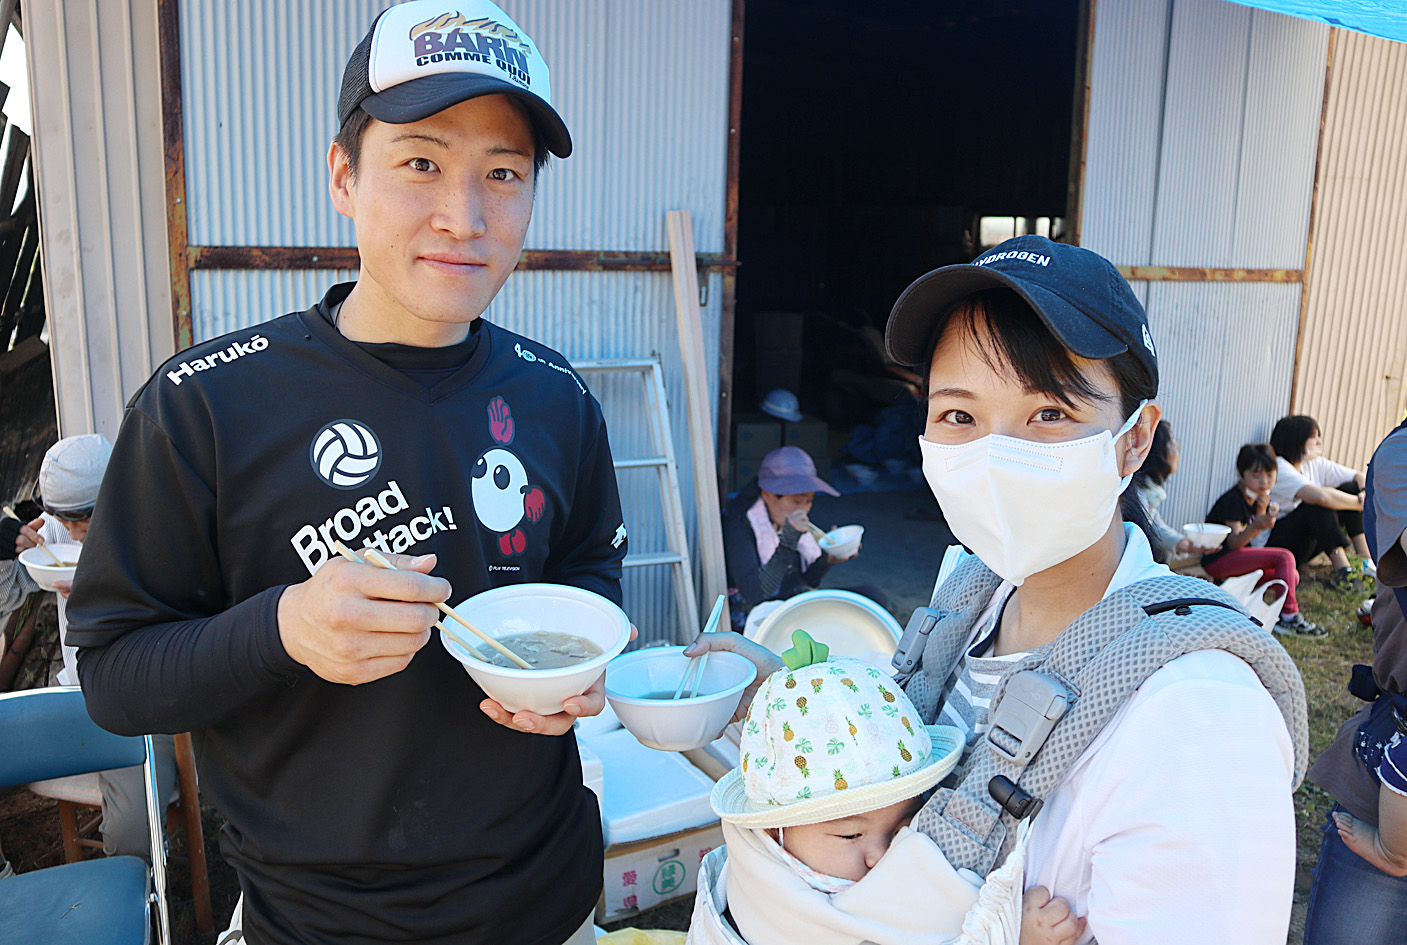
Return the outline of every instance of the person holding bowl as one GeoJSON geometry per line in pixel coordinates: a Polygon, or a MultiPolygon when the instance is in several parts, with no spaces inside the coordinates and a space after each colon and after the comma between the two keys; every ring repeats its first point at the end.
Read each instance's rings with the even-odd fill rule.
{"type": "Polygon", "coordinates": [[[809,516],[817,491],[836,497],[841,493],[817,475],[813,458],[798,446],[783,446],[768,453],[762,460],[757,477],[748,483],[725,509],[723,531],[731,617],[736,629],[742,630],[756,605],[766,601],[781,601],[817,587],[834,564],[857,557],[859,549],[839,557],[824,550],[818,542],[809,516]]]}
{"type": "MultiPolygon", "coordinates": [[[[926,370],[928,419],[920,444],[925,476],[958,539],[971,550],[946,553],[931,611],[920,611],[896,654],[896,671],[925,722],[961,726],[967,737],[965,756],[912,823],[936,841],[955,866],[994,875],[1016,842],[1026,841],[1023,885],[1045,887],[1088,921],[1087,933],[1105,945],[1214,941],[1280,945],[1286,937],[1294,886],[1295,827],[1291,793],[1303,772],[1306,732],[1303,688],[1292,662],[1269,632],[1256,627],[1232,599],[1204,581],[1176,576],[1154,561],[1129,482],[1147,455],[1158,419],[1158,358],[1142,307],[1114,265],[1089,250],[1022,235],[965,264],[934,270],[907,288],[891,313],[886,340],[897,360],[926,370]],[[1017,679],[1072,709],[1032,745],[1058,746],[1019,770],[998,759],[998,742],[1018,754],[1028,746],[992,721],[1025,711],[1009,696],[1017,679]],[[1061,666],[1078,666],[1078,695],[1062,679],[1061,666]],[[1028,794],[1022,786],[1031,770],[1048,779],[1028,794]],[[1086,712],[1109,712],[1096,726],[1086,712]]],[[[782,665],[772,653],[732,634],[697,640],[689,653],[726,648],[755,659],[762,679],[782,665]]]]}

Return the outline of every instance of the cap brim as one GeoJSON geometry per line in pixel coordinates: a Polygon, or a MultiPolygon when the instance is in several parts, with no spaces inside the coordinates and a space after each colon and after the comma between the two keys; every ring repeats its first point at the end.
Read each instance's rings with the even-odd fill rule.
{"type": "Polygon", "coordinates": [[[823,492],[829,495],[838,497],[840,493],[833,487],[817,476],[793,475],[768,480],[770,485],[763,483],[759,476],[759,487],[775,495],[790,495],[803,494],[809,492],[823,492]]]}
{"type": "Polygon", "coordinates": [[[1015,280],[995,269],[971,264],[959,264],[933,270],[912,283],[894,304],[886,329],[886,348],[895,361],[904,365],[922,365],[941,326],[940,315],[965,296],[988,289],[1005,288],[1013,291],[1031,306],[1049,330],[1071,351],[1080,356],[1095,360],[1109,358],[1130,350],[1126,343],[1097,324],[1097,315],[1084,310],[1061,296],[1042,288],[1015,280]]]}
{"type": "Polygon", "coordinates": [[[761,408],[763,412],[776,418],[791,422],[801,422],[804,418],[800,412],[790,413],[763,405],[761,408]]]}
{"type": "Polygon", "coordinates": [[[957,765],[964,746],[964,734],[953,726],[926,725],[932,744],[932,753],[927,765],[905,776],[785,805],[757,805],[746,796],[741,768],[734,768],[715,784],[711,797],[712,808],[721,818],[739,826],[759,828],[787,827],[824,822],[871,811],[917,796],[937,784],[957,765]]]}
{"type": "Polygon", "coordinates": [[[572,152],[571,138],[563,120],[549,104],[541,98],[510,83],[490,76],[470,73],[448,73],[427,76],[402,83],[382,92],[369,95],[360,102],[362,108],[379,121],[395,124],[403,124],[421,120],[469,99],[492,94],[506,94],[514,97],[528,108],[549,151],[560,158],[567,158],[572,152]]]}

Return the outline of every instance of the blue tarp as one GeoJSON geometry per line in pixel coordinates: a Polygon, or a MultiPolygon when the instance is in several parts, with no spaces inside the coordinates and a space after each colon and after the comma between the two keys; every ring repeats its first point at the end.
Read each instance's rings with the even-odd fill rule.
{"type": "Polygon", "coordinates": [[[1336,27],[1407,43],[1407,3],[1402,0],[1234,0],[1242,5],[1254,7],[1324,23],[1336,27]]]}

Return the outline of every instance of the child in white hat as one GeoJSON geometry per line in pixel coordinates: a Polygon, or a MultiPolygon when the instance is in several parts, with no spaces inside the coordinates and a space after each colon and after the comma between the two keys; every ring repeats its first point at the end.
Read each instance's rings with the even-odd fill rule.
{"type": "MultiPolygon", "coordinates": [[[[963,746],[962,732],[949,726],[925,726],[910,700],[888,675],[866,661],[828,657],[827,647],[797,630],[793,648],[782,655],[787,666],[762,682],[743,723],[741,764],[718,781],[711,796],[727,843],[704,859],[688,941],[692,945],[938,945],[958,939],[967,912],[977,900],[981,879],[969,870],[954,870],[931,839],[907,826],[930,790],[957,765],[963,746]]],[[[1035,888],[1027,893],[1020,945],[1074,945],[1085,928],[1063,901],[1035,888]]]]}

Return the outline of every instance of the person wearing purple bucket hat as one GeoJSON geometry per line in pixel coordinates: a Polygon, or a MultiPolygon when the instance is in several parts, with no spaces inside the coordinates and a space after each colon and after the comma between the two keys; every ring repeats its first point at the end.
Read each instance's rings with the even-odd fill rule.
{"type": "Polygon", "coordinates": [[[724,545],[730,595],[730,609],[735,628],[742,629],[750,612],[763,601],[782,600],[817,587],[833,564],[854,558],[860,550],[838,557],[823,551],[813,533],[809,514],[817,491],[838,497],[839,491],[818,476],[813,459],[800,447],[786,446],[771,451],[763,458],[757,478],[746,485],[724,511],[724,545]]]}

